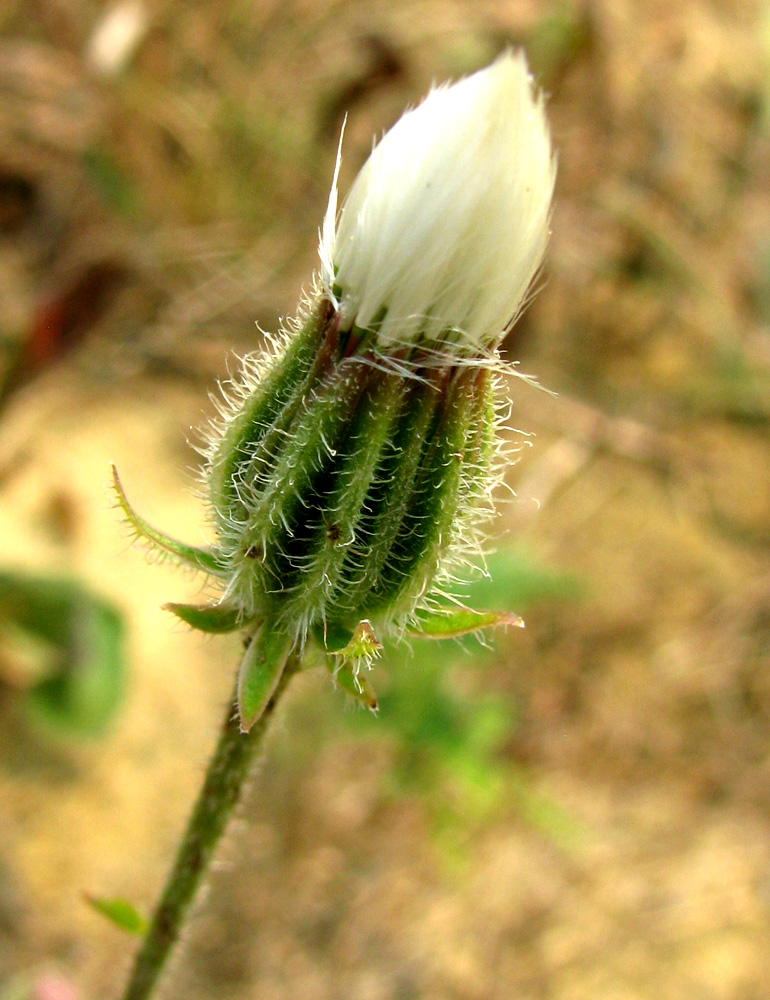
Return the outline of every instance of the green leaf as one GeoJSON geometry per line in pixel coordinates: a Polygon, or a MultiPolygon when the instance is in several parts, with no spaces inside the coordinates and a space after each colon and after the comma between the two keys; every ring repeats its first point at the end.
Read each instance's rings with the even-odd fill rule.
{"type": "Polygon", "coordinates": [[[485,628],[503,626],[524,627],[524,622],[517,614],[491,611],[484,612],[467,609],[450,610],[433,612],[416,611],[417,626],[408,630],[410,635],[418,638],[441,639],[463,636],[485,628]]]}
{"type": "Polygon", "coordinates": [[[127,933],[137,936],[142,936],[147,932],[148,922],[129,901],[122,898],[112,898],[98,897],[84,892],[84,899],[91,907],[109,920],[116,926],[127,933]]]}
{"type": "Polygon", "coordinates": [[[210,549],[203,549],[180,542],[164,534],[151,526],[136,513],[129,503],[120,481],[116,467],[112,465],[113,484],[118,506],[138,538],[149,544],[150,548],[203,572],[218,576],[222,574],[223,569],[210,549]]]}
{"type": "Polygon", "coordinates": [[[244,620],[240,609],[226,604],[212,605],[193,605],[174,603],[163,604],[163,609],[171,613],[194,629],[207,633],[221,634],[236,631],[250,624],[249,620],[244,620]]]}

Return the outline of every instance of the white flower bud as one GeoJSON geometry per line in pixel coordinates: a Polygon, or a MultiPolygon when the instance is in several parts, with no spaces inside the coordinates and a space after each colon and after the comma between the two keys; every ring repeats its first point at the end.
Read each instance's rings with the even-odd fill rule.
{"type": "Polygon", "coordinates": [[[378,347],[451,340],[484,351],[495,347],[518,313],[542,260],[547,241],[555,167],[541,96],[535,94],[523,54],[508,52],[487,68],[455,84],[434,89],[419,107],[405,114],[377,144],[356,179],[337,219],[336,172],[324,225],[320,252],[324,290],[340,311],[340,329],[376,327],[378,347]]]}

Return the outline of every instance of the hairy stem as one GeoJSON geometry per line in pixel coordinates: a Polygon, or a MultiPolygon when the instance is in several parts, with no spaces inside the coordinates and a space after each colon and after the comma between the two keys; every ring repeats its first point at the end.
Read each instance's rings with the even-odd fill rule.
{"type": "Polygon", "coordinates": [[[207,769],[203,785],[148,932],[136,959],[122,1000],[146,1000],[153,995],[166,964],[184,926],[190,907],[203,880],[217,844],[235,807],[239,801],[269,721],[282,694],[299,665],[297,656],[291,655],[276,689],[260,717],[247,733],[242,733],[235,702],[230,703],[217,747],[207,769]]]}

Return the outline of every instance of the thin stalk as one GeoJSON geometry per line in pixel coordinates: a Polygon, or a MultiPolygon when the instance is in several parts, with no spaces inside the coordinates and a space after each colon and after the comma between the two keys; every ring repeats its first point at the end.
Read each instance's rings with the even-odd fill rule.
{"type": "Polygon", "coordinates": [[[290,656],[278,685],[262,714],[247,733],[242,733],[235,700],[230,703],[217,747],[207,769],[203,785],[178,851],[177,856],[146,936],[136,959],[122,1000],[146,1000],[153,995],[167,962],[184,926],[189,909],[204,878],[211,858],[231,815],[241,796],[270,719],[281,696],[299,665],[298,657],[290,656]]]}

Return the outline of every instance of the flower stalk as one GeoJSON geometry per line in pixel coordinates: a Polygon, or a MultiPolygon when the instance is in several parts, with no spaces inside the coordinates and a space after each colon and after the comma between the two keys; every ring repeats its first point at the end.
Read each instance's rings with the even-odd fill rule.
{"type": "Polygon", "coordinates": [[[142,945],[136,957],[123,1000],[146,1000],[153,994],[184,925],[196,893],[205,877],[210,860],[230,817],[240,801],[270,719],[296,667],[296,662],[286,666],[260,717],[247,734],[242,733],[238,717],[236,702],[230,702],[216,749],[209,763],[203,786],[183,837],[172,869],[142,945]]]}

